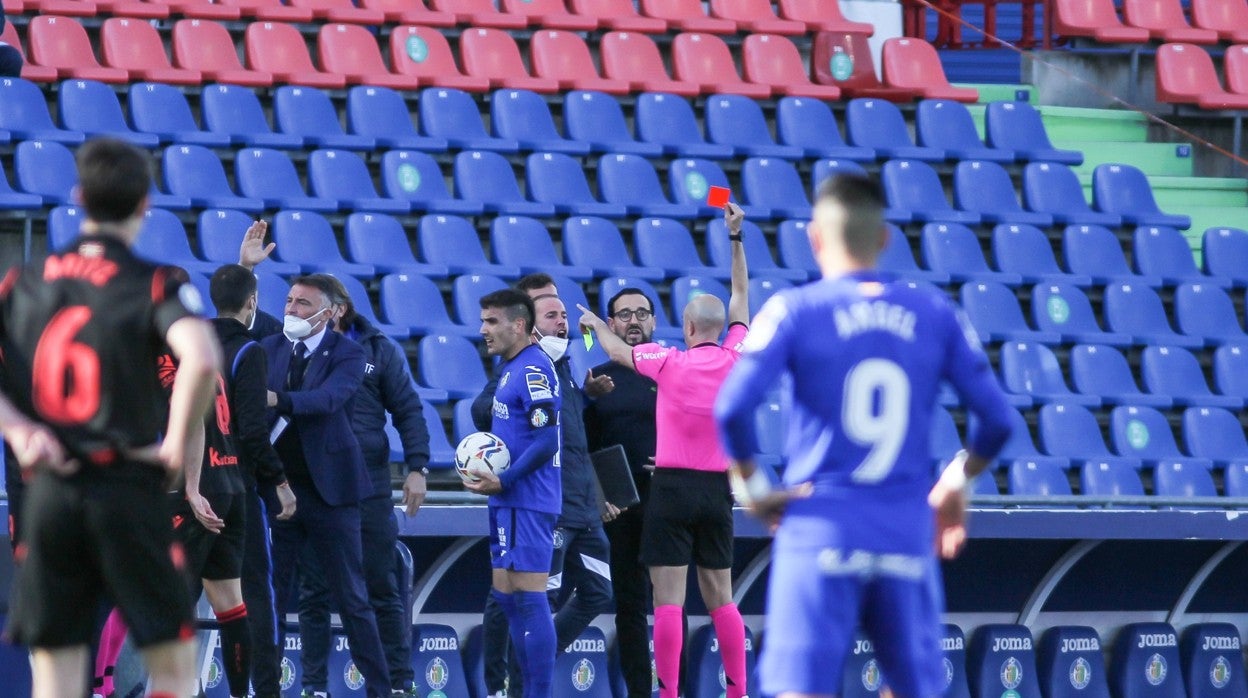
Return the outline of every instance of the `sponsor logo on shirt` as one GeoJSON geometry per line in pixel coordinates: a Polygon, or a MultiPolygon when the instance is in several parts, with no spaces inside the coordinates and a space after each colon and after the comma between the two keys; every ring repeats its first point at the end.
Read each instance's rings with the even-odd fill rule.
{"type": "Polygon", "coordinates": [[[533,401],[552,399],[554,394],[548,376],[544,373],[537,371],[527,372],[525,378],[530,397],[533,401]]]}
{"type": "Polygon", "coordinates": [[[509,414],[509,410],[506,404],[494,399],[492,412],[494,417],[503,420],[507,420],[510,418],[509,414]]]}

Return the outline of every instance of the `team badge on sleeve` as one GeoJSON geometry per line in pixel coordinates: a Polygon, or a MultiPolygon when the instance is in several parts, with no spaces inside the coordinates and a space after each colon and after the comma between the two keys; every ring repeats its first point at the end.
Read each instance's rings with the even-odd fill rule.
{"type": "Polygon", "coordinates": [[[530,425],[534,428],[539,428],[547,426],[551,421],[551,417],[550,413],[546,408],[538,407],[533,410],[530,414],[530,425]]]}

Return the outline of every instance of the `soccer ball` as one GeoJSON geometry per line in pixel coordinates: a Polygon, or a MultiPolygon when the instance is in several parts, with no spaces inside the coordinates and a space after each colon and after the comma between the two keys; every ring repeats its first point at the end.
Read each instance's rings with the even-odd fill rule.
{"type": "Polygon", "coordinates": [[[455,458],[457,472],[464,482],[480,482],[475,473],[490,471],[497,475],[508,468],[510,464],[510,453],[505,443],[495,434],[488,432],[474,432],[464,437],[457,446],[455,458]]]}

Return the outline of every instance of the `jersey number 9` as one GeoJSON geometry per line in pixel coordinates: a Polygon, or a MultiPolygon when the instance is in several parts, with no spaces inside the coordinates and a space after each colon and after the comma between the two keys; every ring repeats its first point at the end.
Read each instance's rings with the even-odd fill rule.
{"type": "Polygon", "coordinates": [[[878,483],[888,476],[895,464],[907,432],[911,398],[911,389],[907,374],[894,362],[883,359],[867,359],[858,363],[846,376],[843,399],[842,418],[844,433],[857,444],[870,449],[860,465],[854,470],[852,477],[855,482],[867,484],[878,483]]]}

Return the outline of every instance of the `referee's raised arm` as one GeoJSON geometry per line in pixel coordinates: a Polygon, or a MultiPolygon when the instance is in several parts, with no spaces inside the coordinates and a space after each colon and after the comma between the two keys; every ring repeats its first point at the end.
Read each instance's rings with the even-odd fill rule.
{"type": "Polygon", "coordinates": [[[741,229],[744,218],[744,210],[730,201],[724,208],[724,220],[729,233],[729,242],[731,249],[731,294],[729,299],[727,320],[729,325],[735,323],[748,324],[750,314],[749,310],[748,287],[749,283],[747,262],[741,229]]]}

